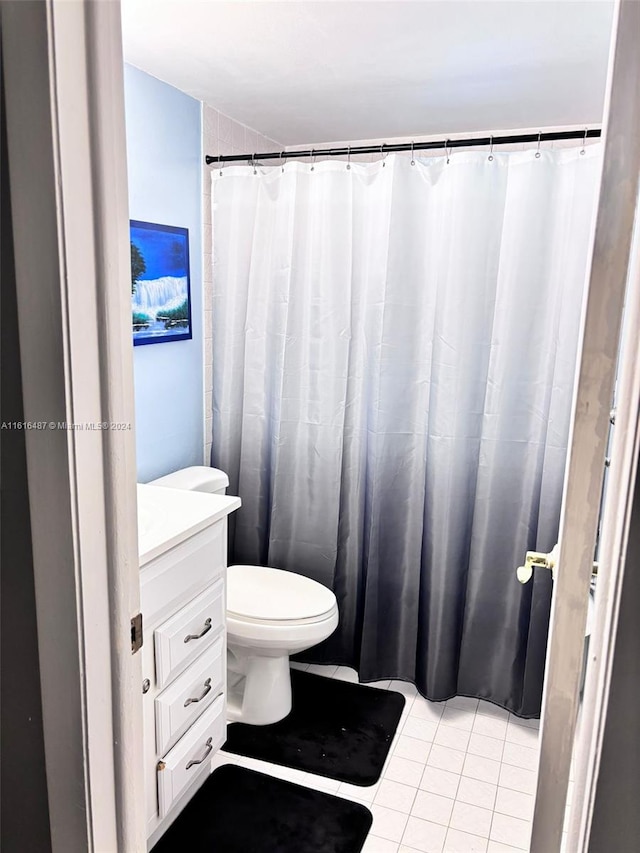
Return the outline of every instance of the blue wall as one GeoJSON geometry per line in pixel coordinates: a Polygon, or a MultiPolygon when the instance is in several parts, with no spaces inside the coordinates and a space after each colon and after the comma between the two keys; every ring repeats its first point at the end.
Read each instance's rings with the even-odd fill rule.
{"type": "Polygon", "coordinates": [[[189,228],[193,340],[134,347],[137,459],[138,482],[145,482],[179,468],[203,463],[203,323],[201,181],[202,156],[201,111],[200,102],[133,67],[125,66],[125,93],[130,219],[189,228]]]}

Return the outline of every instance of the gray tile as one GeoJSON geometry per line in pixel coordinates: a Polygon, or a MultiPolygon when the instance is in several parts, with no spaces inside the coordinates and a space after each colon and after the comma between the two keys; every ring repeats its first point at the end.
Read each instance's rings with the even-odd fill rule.
{"type": "Polygon", "coordinates": [[[417,791],[414,787],[399,783],[383,778],[378,787],[378,790],[374,798],[374,804],[379,805],[409,814],[411,810],[417,791]]]}
{"type": "Polygon", "coordinates": [[[506,734],[508,725],[507,721],[488,716],[476,715],[473,726],[473,732],[475,733],[500,739],[504,739],[506,734]]]}
{"type": "Polygon", "coordinates": [[[418,791],[411,811],[411,815],[426,820],[446,826],[448,827],[454,805],[454,800],[437,794],[425,791],[418,791]]]}
{"type": "Polygon", "coordinates": [[[488,839],[492,821],[493,812],[489,809],[462,802],[456,801],[451,817],[450,824],[452,828],[486,838],[488,839]]]}
{"type": "Polygon", "coordinates": [[[484,735],[480,735],[472,732],[467,749],[467,753],[499,761],[501,760],[505,742],[503,740],[484,735]]]}
{"type": "Polygon", "coordinates": [[[459,774],[426,765],[420,784],[420,788],[424,790],[439,794],[446,797],[455,798],[461,778],[459,774]]]}
{"type": "Polygon", "coordinates": [[[502,764],[500,767],[499,782],[499,786],[508,788],[525,793],[531,794],[535,793],[537,773],[535,772],[510,765],[502,764]]]}
{"type": "Polygon", "coordinates": [[[430,701],[419,695],[415,697],[411,706],[410,715],[414,717],[432,722],[439,723],[446,706],[445,703],[435,703],[430,701]]]}
{"type": "Polygon", "coordinates": [[[323,665],[309,664],[307,670],[308,672],[324,676],[330,678],[334,675],[338,667],[331,665],[323,665]]]}
{"type": "Polygon", "coordinates": [[[496,719],[507,720],[511,717],[508,711],[492,703],[483,700],[479,700],[477,713],[483,716],[495,717],[496,719]]]}
{"type": "Polygon", "coordinates": [[[463,730],[467,732],[471,732],[476,714],[472,711],[463,710],[455,707],[446,706],[440,719],[441,724],[449,726],[463,730]]]}
{"type": "Polygon", "coordinates": [[[401,757],[393,753],[390,757],[389,761],[384,771],[384,778],[417,788],[421,780],[424,769],[424,764],[401,757]]]}
{"type": "Polygon", "coordinates": [[[461,751],[451,749],[447,747],[433,745],[426,765],[455,773],[460,774],[465,761],[465,753],[461,751]]]}
{"type": "Polygon", "coordinates": [[[491,840],[497,841],[524,850],[528,850],[530,840],[531,826],[530,822],[497,813],[494,813],[490,834],[491,840]]]}
{"type": "Polygon", "coordinates": [[[449,828],[446,839],[443,853],[485,853],[487,850],[487,839],[482,837],[478,836],[452,828],[449,828]]]}
{"type": "Polygon", "coordinates": [[[529,821],[532,820],[535,801],[534,795],[512,790],[507,788],[499,787],[497,791],[496,803],[494,808],[496,812],[529,821]]]}
{"type": "Polygon", "coordinates": [[[409,817],[405,831],[402,839],[402,843],[413,849],[427,853],[442,853],[447,830],[444,826],[427,821],[414,817],[409,817]]]}
{"type": "Polygon", "coordinates": [[[416,687],[412,683],[399,680],[391,680],[388,689],[402,693],[406,698],[415,698],[418,694],[416,687]]]}
{"type": "Polygon", "coordinates": [[[468,697],[456,696],[446,701],[447,707],[452,707],[464,710],[476,712],[478,704],[478,699],[468,697]]]}
{"type": "Polygon", "coordinates": [[[409,715],[405,721],[402,730],[402,734],[410,737],[429,742],[433,742],[437,729],[437,724],[428,720],[423,720],[409,715]]]}
{"type": "Polygon", "coordinates": [[[441,724],[438,727],[433,743],[439,745],[462,751],[466,751],[470,740],[470,732],[450,726],[441,724]]]}
{"type": "Polygon", "coordinates": [[[411,737],[400,733],[396,738],[393,749],[394,755],[424,764],[427,762],[428,757],[431,747],[430,742],[411,737]]]}
{"type": "Polygon", "coordinates": [[[539,733],[537,729],[532,728],[520,725],[513,722],[509,721],[506,732],[506,741],[534,749],[538,748],[539,733]]]}
{"type": "Polygon", "coordinates": [[[508,764],[535,771],[538,766],[539,755],[538,750],[523,746],[512,742],[506,741],[504,745],[504,749],[502,757],[502,763],[508,764]]]}
{"type": "Polygon", "coordinates": [[[467,754],[463,765],[462,775],[475,779],[493,784],[497,784],[499,778],[500,766],[499,762],[483,757],[467,754]]]}
{"type": "Polygon", "coordinates": [[[400,841],[404,832],[408,818],[407,814],[388,808],[374,804],[370,808],[373,818],[373,823],[370,831],[373,836],[396,842],[400,841]]]}
{"type": "Polygon", "coordinates": [[[497,786],[491,783],[463,776],[462,775],[456,796],[456,800],[488,809],[493,810],[496,798],[497,786]]]}

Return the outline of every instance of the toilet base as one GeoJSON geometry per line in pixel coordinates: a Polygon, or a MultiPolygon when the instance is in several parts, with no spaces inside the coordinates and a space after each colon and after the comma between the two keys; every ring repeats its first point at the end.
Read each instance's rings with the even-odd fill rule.
{"type": "Polygon", "coordinates": [[[229,647],[227,664],[228,674],[228,692],[227,717],[230,722],[241,722],[253,725],[267,725],[277,722],[287,716],[291,710],[292,703],[291,684],[288,654],[276,656],[247,655],[245,650],[235,651],[229,647]]]}
{"type": "Polygon", "coordinates": [[[328,638],[338,625],[338,610],[336,602],[333,608],[322,618],[308,622],[285,624],[266,621],[260,622],[244,621],[231,613],[227,612],[227,690],[228,704],[227,717],[230,722],[241,722],[253,725],[268,725],[279,721],[290,713],[292,705],[291,682],[289,663],[290,656],[310,648],[328,638]]]}

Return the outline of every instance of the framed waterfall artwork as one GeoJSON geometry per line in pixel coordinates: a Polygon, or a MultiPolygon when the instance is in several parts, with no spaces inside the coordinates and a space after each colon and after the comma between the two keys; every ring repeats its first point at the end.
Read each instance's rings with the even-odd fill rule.
{"type": "Polygon", "coordinates": [[[132,328],[134,346],[192,339],[188,229],[179,227],[130,220],[131,267],[132,328]]]}

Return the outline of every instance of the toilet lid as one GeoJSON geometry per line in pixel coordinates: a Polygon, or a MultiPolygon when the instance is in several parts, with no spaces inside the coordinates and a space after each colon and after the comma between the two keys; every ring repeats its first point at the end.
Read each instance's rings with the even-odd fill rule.
{"type": "Polygon", "coordinates": [[[264,567],[241,565],[233,565],[228,568],[227,599],[227,610],[229,614],[246,619],[261,621],[293,622],[322,617],[335,607],[337,601],[332,591],[315,581],[292,572],[264,567]]]}

